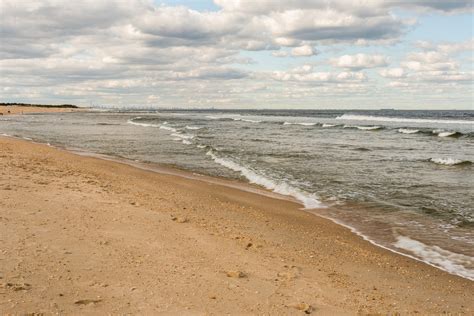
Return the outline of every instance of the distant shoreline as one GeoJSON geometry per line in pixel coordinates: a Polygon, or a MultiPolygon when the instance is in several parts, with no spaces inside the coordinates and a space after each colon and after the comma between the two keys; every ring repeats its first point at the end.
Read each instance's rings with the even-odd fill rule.
{"type": "Polygon", "coordinates": [[[70,104],[53,105],[47,104],[39,104],[19,103],[10,103],[0,102],[0,106],[5,106],[9,107],[10,106],[29,107],[51,108],[79,108],[79,106],[70,104]]]}
{"type": "Polygon", "coordinates": [[[87,110],[85,108],[81,108],[75,105],[63,104],[65,105],[47,105],[35,104],[13,103],[0,103],[0,116],[7,115],[18,115],[27,114],[44,113],[75,112],[87,110]]]}

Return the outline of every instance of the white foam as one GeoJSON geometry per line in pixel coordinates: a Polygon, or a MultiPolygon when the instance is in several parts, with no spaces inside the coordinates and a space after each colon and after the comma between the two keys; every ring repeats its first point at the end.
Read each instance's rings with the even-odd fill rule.
{"type": "Polygon", "coordinates": [[[433,123],[456,124],[473,124],[474,121],[470,120],[446,120],[426,119],[422,119],[400,118],[392,117],[376,116],[356,115],[346,114],[341,115],[335,118],[341,120],[366,121],[371,121],[394,122],[418,123],[433,123]]]}
{"type": "Polygon", "coordinates": [[[284,182],[276,182],[253,171],[230,160],[217,157],[210,149],[207,153],[215,162],[227,168],[240,173],[251,183],[260,185],[274,192],[284,195],[291,196],[303,204],[306,209],[321,208],[325,206],[319,201],[315,195],[300,190],[291,186],[284,182]]]}
{"type": "Polygon", "coordinates": [[[183,138],[182,143],[186,145],[190,145],[193,143],[185,139],[184,140],[183,138]]]}
{"type": "Polygon", "coordinates": [[[301,122],[284,122],[283,125],[296,125],[309,126],[313,126],[317,124],[317,123],[301,122]]]}
{"type": "Polygon", "coordinates": [[[361,130],[377,130],[383,128],[380,126],[365,126],[349,125],[344,125],[343,128],[355,128],[361,130]]]}
{"type": "Polygon", "coordinates": [[[198,130],[202,128],[203,127],[189,126],[184,127],[189,130],[198,130]]]}
{"type": "Polygon", "coordinates": [[[381,126],[356,126],[357,129],[362,130],[376,130],[381,129],[381,126]]]}
{"type": "Polygon", "coordinates": [[[198,148],[202,149],[208,147],[206,145],[202,145],[198,144],[197,147],[198,148]]]}
{"type": "Polygon", "coordinates": [[[193,139],[194,137],[194,135],[188,135],[177,133],[172,133],[171,136],[177,137],[183,139],[193,139]]]}
{"type": "Polygon", "coordinates": [[[431,158],[430,161],[437,164],[444,165],[456,165],[464,163],[469,163],[469,161],[456,159],[450,158],[431,158]]]}
{"type": "Polygon", "coordinates": [[[162,129],[174,132],[178,132],[177,131],[175,128],[163,125],[159,125],[159,128],[162,129]]]}
{"type": "Polygon", "coordinates": [[[407,134],[414,134],[419,132],[419,130],[407,129],[402,128],[398,129],[399,134],[400,133],[407,134]]]}
{"type": "Polygon", "coordinates": [[[396,247],[410,252],[420,258],[424,262],[438,267],[446,271],[466,278],[474,281],[474,269],[471,268],[474,266],[474,258],[466,255],[456,253],[443,249],[438,246],[429,246],[421,242],[405,236],[397,236],[397,242],[393,244],[396,247]]]}
{"type": "Polygon", "coordinates": [[[337,125],[333,124],[324,123],[322,126],[323,128],[334,127],[337,125]]]}
{"type": "Polygon", "coordinates": [[[442,132],[438,133],[438,136],[441,137],[448,137],[452,136],[456,134],[456,132],[442,132]]]}
{"type": "Polygon", "coordinates": [[[131,119],[127,121],[128,124],[137,125],[135,126],[149,127],[153,127],[157,128],[161,126],[160,125],[144,123],[141,123],[133,121],[135,119],[137,119],[141,117],[136,117],[138,118],[131,119]]]}
{"type": "Polygon", "coordinates": [[[231,118],[235,121],[240,121],[254,123],[260,123],[263,121],[259,120],[244,119],[242,118],[231,118]]]}

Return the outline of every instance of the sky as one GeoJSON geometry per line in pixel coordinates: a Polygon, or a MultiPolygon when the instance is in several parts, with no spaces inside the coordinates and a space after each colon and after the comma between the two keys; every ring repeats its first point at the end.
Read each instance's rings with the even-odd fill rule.
{"type": "Polygon", "coordinates": [[[128,108],[156,108],[329,109],[474,109],[473,5],[471,1],[401,0],[213,0],[92,0],[72,1],[50,0],[1,0],[0,8],[0,102],[20,102],[128,108]]]}

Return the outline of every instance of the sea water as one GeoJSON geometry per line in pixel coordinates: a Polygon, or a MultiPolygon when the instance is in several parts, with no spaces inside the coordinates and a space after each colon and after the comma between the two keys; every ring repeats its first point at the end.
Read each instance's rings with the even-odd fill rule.
{"type": "Polygon", "coordinates": [[[327,217],[350,228],[368,240],[385,248],[402,253],[466,278],[474,279],[474,165],[474,111],[420,111],[264,110],[203,110],[161,111],[154,112],[102,112],[8,116],[0,118],[0,133],[21,137],[62,147],[146,162],[166,164],[208,175],[243,180],[291,198],[301,203],[302,209],[327,217]]]}

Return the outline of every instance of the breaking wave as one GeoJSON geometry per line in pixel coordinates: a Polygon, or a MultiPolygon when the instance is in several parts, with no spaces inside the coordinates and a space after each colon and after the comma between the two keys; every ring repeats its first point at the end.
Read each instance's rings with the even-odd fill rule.
{"type": "Polygon", "coordinates": [[[259,120],[244,119],[242,118],[232,118],[232,120],[236,121],[240,121],[252,123],[260,123],[263,121],[259,120]]]}
{"type": "Polygon", "coordinates": [[[192,135],[187,135],[179,133],[172,133],[171,136],[178,137],[178,138],[187,140],[192,139],[196,136],[192,135]]]}
{"type": "Polygon", "coordinates": [[[334,127],[337,125],[333,124],[324,123],[323,125],[322,123],[322,127],[325,128],[334,127]]]}
{"type": "Polygon", "coordinates": [[[214,154],[212,150],[210,150],[205,154],[212,158],[215,162],[227,168],[240,173],[242,175],[251,183],[257,184],[282,195],[291,196],[303,204],[306,209],[322,208],[324,206],[317,198],[314,194],[311,194],[298,189],[284,182],[278,182],[261,175],[253,171],[230,160],[218,157],[214,154]]]}
{"type": "Polygon", "coordinates": [[[421,261],[440,268],[446,271],[466,278],[474,281],[474,258],[469,256],[452,252],[436,246],[430,246],[423,243],[405,236],[397,236],[397,242],[393,244],[396,247],[408,251],[421,259],[421,261]]]}
{"type": "Polygon", "coordinates": [[[367,131],[375,130],[379,130],[384,128],[381,126],[366,126],[348,125],[344,125],[343,128],[352,128],[362,130],[369,130],[367,131]]]}
{"type": "MultiPolygon", "coordinates": [[[[438,133],[437,133],[439,137],[457,137],[461,136],[461,133],[457,132],[440,132],[438,133]]],[[[436,133],[436,131],[433,132],[436,133]]]]}
{"type": "Polygon", "coordinates": [[[189,130],[198,130],[203,128],[204,127],[189,126],[184,127],[189,130]]]}
{"type": "Polygon", "coordinates": [[[450,158],[430,158],[429,161],[437,164],[450,166],[459,165],[468,165],[472,164],[472,162],[468,160],[462,160],[450,158]]]}
{"type": "Polygon", "coordinates": [[[314,126],[318,123],[301,122],[284,122],[283,125],[293,125],[310,126],[314,126]]]}
{"type": "Polygon", "coordinates": [[[178,131],[174,128],[169,126],[161,125],[160,124],[159,128],[162,129],[174,132],[178,131]]]}
{"type": "Polygon", "coordinates": [[[449,120],[427,119],[422,119],[402,118],[392,117],[376,116],[360,115],[346,114],[341,115],[335,118],[341,120],[366,121],[370,121],[391,122],[416,123],[433,123],[456,124],[473,124],[474,121],[468,120],[449,120]]]}
{"type": "MultiPolygon", "coordinates": [[[[130,119],[130,120],[127,121],[128,124],[139,126],[146,127],[153,127],[160,128],[160,125],[156,124],[152,124],[146,123],[135,122],[134,119],[130,119]]],[[[137,119],[139,118],[134,118],[137,119]]]]}
{"type": "Polygon", "coordinates": [[[407,134],[414,134],[419,132],[419,130],[413,129],[400,128],[399,130],[398,128],[398,132],[400,133],[407,134]]]}

